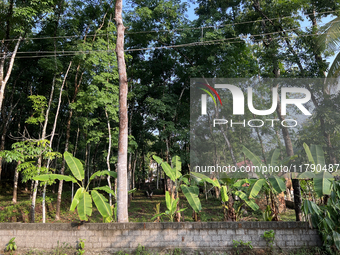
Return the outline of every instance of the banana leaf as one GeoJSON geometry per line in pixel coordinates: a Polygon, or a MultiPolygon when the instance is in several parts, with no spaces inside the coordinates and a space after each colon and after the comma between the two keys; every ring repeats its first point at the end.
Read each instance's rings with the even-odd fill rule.
{"type": "Polygon", "coordinates": [[[277,166],[279,161],[280,151],[281,150],[276,148],[273,153],[271,159],[271,166],[277,166]]]}
{"type": "Polygon", "coordinates": [[[176,178],[178,174],[177,174],[175,169],[172,169],[170,165],[162,160],[162,159],[154,155],[153,157],[157,163],[161,164],[162,167],[165,173],[171,180],[175,182],[177,178],[176,178]]]}
{"type": "Polygon", "coordinates": [[[278,193],[284,192],[286,189],[286,185],[284,181],[280,178],[276,177],[271,177],[268,179],[274,190],[278,193]]]}
{"type": "Polygon", "coordinates": [[[202,210],[201,204],[198,196],[199,194],[199,188],[196,186],[191,186],[189,187],[184,184],[183,184],[180,186],[189,204],[193,209],[196,213],[197,213],[202,210]]]}
{"type": "Polygon", "coordinates": [[[84,171],[83,166],[79,159],[76,158],[72,156],[72,154],[66,151],[64,154],[64,156],[65,160],[71,171],[74,177],[80,181],[82,181],[84,178],[84,171]]]}
{"type": "Polygon", "coordinates": [[[91,216],[92,214],[92,199],[89,193],[87,192],[83,192],[80,194],[80,198],[79,203],[77,207],[78,213],[80,220],[87,221],[88,220],[88,216],[91,216]]]}
{"type": "Polygon", "coordinates": [[[257,196],[260,191],[265,183],[266,183],[266,180],[264,179],[260,179],[256,181],[252,187],[250,192],[249,194],[249,198],[253,198],[257,196]]]}
{"type": "Polygon", "coordinates": [[[74,196],[70,207],[70,211],[74,211],[77,206],[79,203],[81,195],[85,190],[83,187],[80,187],[76,192],[74,196]]]}
{"type": "Polygon", "coordinates": [[[322,169],[325,165],[324,151],[320,145],[311,145],[311,146],[310,150],[313,158],[316,165],[321,165],[322,169]]]}
{"type": "Polygon", "coordinates": [[[227,193],[227,188],[224,184],[221,188],[221,197],[223,202],[228,202],[229,198],[228,194],[227,193]]]}
{"type": "Polygon", "coordinates": [[[207,182],[211,184],[216,187],[220,188],[221,187],[218,181],[219,180],[213,180],[207,176],[203,174],[195,172],[191,172],[191,174],[198,178],[202,179],[202,180],[207,182]]]}
{"type": "Polygon", "coordinates": [[[180,178],[182,174],[181,173],[181,160],[179,156],[174,156],[172,159],[172,161],[174,166],[173,170],[175,171],[176,179],[180,178]]]}
{"type": "Polygon", "coordinates": [[[241,198],[251,209],[255,211],[259,209],[259,206],[253,201],[248,199],[247,195],[243,192],[241,191],[237,191],[236,190],[235,195],[241,198]]]}
{"type": "Polygon", "coordinates": [[[74,178],[71,176],[62,175],[58,174],[42,174],[44,175],[40,175],[33,177],[33,180],[44,181],[51,181],[56,179],[61,180],[68,181],[72,181],[73,183],[77,183],[78,181],[74,178]]]}
{"type": "Polygon", "coordinates": [[[333,178],[333,177],[331,174],[326,171],[322,171],[321,173],[316,174],[315,178],[313,179],[315,192],[316,192],[319,197],[321,197],[324,195],[330,195],[331,193],[331,189],[333,178]]]}
{"type": "Polygon", "coordinates": [[[95,177],[104,175],[108,175],[114,178],[117,178],[117,172],[105,170],[101,171],[98,171],[96,172],[90,177],[89,182],[91,182],[95,177]]]}
{"type": "Polygon", "coordinates": [[[112,215],[112,210],[110,206],[107,202],[108,201],[105,197],[95,190],[92,190],[91,193],[92,198],[98,210],[103,217],[104,218],[113,216],[112,215]]]}
{"type": "Polygon", "coordinates": [[[308,145],[305,143],[304,142],[303,146],[307,155],[308,159],[310,164],[314,164],[315,166],[315,162],[311,152],[308,145]]]}
{"type": "Polygon", "coordinates": [[[112,189],[111,190],[109,186],[104,186],[100,187],[96,187],[92,189],[95,190],[99,190],[104,191],[109,194],[112,194],[116,199],[116,195],[115,193],[112,189]]]}

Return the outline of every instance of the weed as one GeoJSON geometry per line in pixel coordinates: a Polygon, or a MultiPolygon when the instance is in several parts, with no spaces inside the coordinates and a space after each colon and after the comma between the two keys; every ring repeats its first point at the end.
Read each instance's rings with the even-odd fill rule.
{"type": "Polygon", "coordinates": [[[243,242],[242,240],[238,241],[237,240],[233,240],[233,249],[235,249],[237,255],[238,253],[239,255],[240,250],[242,251],[250,249],[253,249],[253,247],[251,243],[251,241],[247,242],[243,242]]]}
{"type": "Polygon", "coordinates": [[[174,249],[172,254],[175,255],[179,255],[184,254],[184,252],[183,254],[180,248],[176,248],[174,249]]]}
{"type": "Polygon", "coordinates": [[[77,254],[79,255],[83,255],[85,252],[84,247],[85,249],[85,239],[80,239],[78,245],[77,254]]]}
{"type": "Polygon", "coordinates": [[[57,241],[57,246],[53,252],[51,253],[54,255],[65,255],[71,248],[72,250],[72,248],[69,243],[63,242],[61,246],[59,246],[59,241],[57,241]]]}
{"type": "Polygon", "coordinates": [[[13,250],[14,252],[17,248],[17,246],[14,240],[15,240],[15,237],[14,237],[11,239],[10,240],[7,246],[6,247],[6,251],[9,251],[11,255],[12,253],[13,255],[13,250]]]}
{"type": "Polygon", "coordinates": [[[139,244],[138,245],[138,246],[136,250],[135,255],[149,255],[151,254],[147,251],[145,247],[139,244]]]}
{"type": "Polygon", "coordinates": [[[274,230],[268,230],[270,231],[265,231],[262,236],[265,240],[267,244],[267,247],[270,247],[272,250],[275,238],[275,234],[274,230]]]}

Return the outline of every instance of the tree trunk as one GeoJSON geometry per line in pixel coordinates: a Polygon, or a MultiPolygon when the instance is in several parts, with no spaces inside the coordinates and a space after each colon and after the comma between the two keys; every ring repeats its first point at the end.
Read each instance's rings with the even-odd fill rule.
{"type": "Polygon", "coordinates": [[[21,161],[18,161],[17,164],[16,169],[15,167],[14,181],[13,196],[12,200],[13,204],[16,204],[17,200],[17,193],[18,183],[19,173],[18,168],[21,163],[21,161]]]}
{"type": "MultiPolygon", "coordinates": [[[[111,171],[110,163],[111,145],[112,144],[111,139],[111,132],[110,123],[107,111],[105,106],[105,113],[107,120],[108,131],[109,137],[108,155],[107,156],[106,161],[108,169],[108,171],[111,171]]],[[[110,175],[108,175],[107,180],[110,190],[112,190],[110,178],[110,175]]],[[[112,196],[113,195],[109,194],[109,203],[111,207],[112,205],[112,196]]]]}
{"type": "Polygon", "coordinates": [[[0,62],[0,80],[1,84],[0,89],[0,110],[1,112],[4,96],[5,88],[11,74],[13,67],[15,57],[21,41],[22,37],[20,36],[13,52],[11,57],[6,76],[4,76],[4,70],[6,54],[5,50],[2,54],[0,62]]]}
{"type": "Polygon", "coordinates": [[[117,169],[118,175],[117,214],[117,222],[128,222],[128,206],[127,173],[127,159],[128,137],[128,124],[127,101],[127,97],[128,87],[126,69],[124,54],[124,32],[125,28],[123,24],[122,15],[122,0],[117,0],[115,7],[115,18],[117,29],[117,37],[116,50],[118,66],[119,78],[119,131],[118,152],[118,156],[117,169]]]}

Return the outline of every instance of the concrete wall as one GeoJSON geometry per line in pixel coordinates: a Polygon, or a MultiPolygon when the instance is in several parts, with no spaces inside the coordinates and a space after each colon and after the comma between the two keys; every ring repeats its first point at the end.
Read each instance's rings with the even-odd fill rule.
{"type": "Polygon", "coordinates": [[[320,246],[321,242],[316,230],[309,229],[308,223],[304,222],[199,222],[191,223],[187,222],[179,223],[172,223],[165,222],[161,223],[86,223],[80,226],[76,223],[67,224],[17,223],[0,223],[0,254],[2,253],[9,240],[14,237],[19,250],[24,251],[32,250],[43,251],[50,251],[56,249],[59,241],[59,247],[63,242],[74,248],[77,246],[79,239],[85,239],[85,246],[86,254],[111,254],[118,251],[130,251],[136,249],[139,243],[148,249],[160,252],[165,251],[170,248],[179,248],[184,251],[191,251],[195,250],[212,252],[213,251],[220,252],[232,248],[233,240],[242,241],[246,242],[250,241],[254,248],[266,248],[266,243],[261,236],[264,232],[271,229],[275,231],[276,235],[275,241],[277,246],[284,248],[298,248],[304,246],[320,246]]]}

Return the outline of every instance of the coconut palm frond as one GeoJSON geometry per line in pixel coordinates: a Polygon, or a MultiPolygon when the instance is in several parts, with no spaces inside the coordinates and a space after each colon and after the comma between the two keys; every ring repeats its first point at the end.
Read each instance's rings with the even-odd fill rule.
{"type": "Polygon", "coordinates": [[[336,18],[332,20],[320,28],[320,36],[318,37],[317,44],[320,48],[325,46],[330,50],[336,51],[340,49],[340,17],[336,17],[336,18]]]}
{"type": "Polygon", "coordinates": [[[340,53],[338,53],[329,69],[327,76],[327,78],[335,78],[339,77],[340,73],[340,53]]]}

